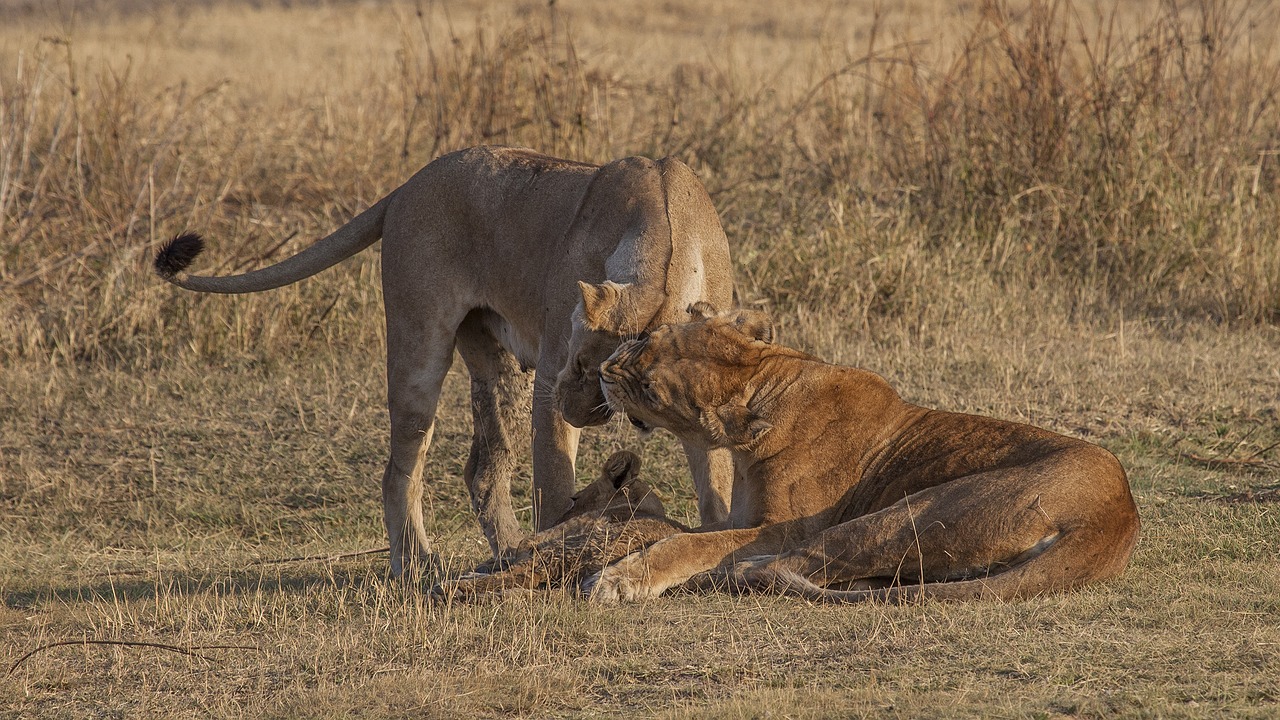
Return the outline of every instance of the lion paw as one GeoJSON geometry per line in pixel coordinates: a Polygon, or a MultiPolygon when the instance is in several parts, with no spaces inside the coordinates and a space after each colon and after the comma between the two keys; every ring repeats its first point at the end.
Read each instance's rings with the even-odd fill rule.
{"type": "Polygon", "coordinates": [[[419,545],[406,543],[398,552],[393,549],[390,555],[390,567],[391,577],[409,582],[432,575],[439,575],[443,569],[440,558],[434,553],[419,545]]]}
{"type": "Polygon", "coordinates": [[[655,597],[660,593],[662,588],[656,587],[648,581],[646,569],[642,559],[632,556],[606,568],[583,581],[581,585],[582,592],[593,602],[610,604],[624,601],[629,602],[655,597]]]}

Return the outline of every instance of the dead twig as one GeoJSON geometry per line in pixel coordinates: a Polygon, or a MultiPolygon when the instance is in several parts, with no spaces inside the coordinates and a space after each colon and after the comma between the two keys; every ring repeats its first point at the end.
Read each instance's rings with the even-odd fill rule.
{"type": "Polygon", "coordinates": [[[1278,441],[1249,455],[1244,459],[1248,461],[1259,460],[1273,449],[1280,447],[1280,439],[1278,441]]]}
{"type": "Polygon", "coordinates": [[[86,577],[90,579],[94,579],[106,577],[127,576],[142,576],[147,574],[150,570],[138,569],[122,569],[90,574],[86,577]]]}
{"type": "MultiPolygon", "coordinates": [[[[362,556],[389,552],[389,545],[380,548],[330,555],[301,556],[288,558],[256,560],[248,562],[247,565],[252,566],[274,565],[291,563],[337,561],[362,556]]],[[[92,579],[119,576],[143,576],[150,572],[150,569],[120,569],[97,573],[87,576],[92,579]]]]}
{"type": "Polygon", "coordinates": [[[82,639],[52,642],[38,647],[28,652],[19,658],[10,666],[8,674],[12,675],[21,665],[36,654],[58,647],[79,645],[83,646],[98,645],[151,648],[173,652],[201,659],[210,662],[215,661],[211,657],[201,654],[202,651],[215,650],[245,650],[261,652],[261,648],[254,646],[228,645],[213,645],[191,646],[184,647],[160,643],[141,641],[100,640],[82,639]]]}
{"type": "Polygon", "coordinates": [[[1219,457],[1207,457],[1189,452],[1181,452],[1178,456],[1193,463],[1210,468],[1221,469],[1240,469],[1259,470],[1271,468],[1273,466],[1255,454],[1245,458],[1219,457]]]}
{"type": "Polygon", "coordinates": [[[271,565],[301,562],[311,562],[334,561],[367,555],[389,552],[389,546],[379,548],[333,555],[303,556],[279,559],[272,559],[253,561],[248,565],[271,565]]]}
{"type": "Polygon", "coordinates": [[[308,341],[312,340],[314,336],[321,326],[324,321],[336,306],[342,296],[340,293],[335,295],[333,299],[326,308],[314,322],[311,329],[308,333],[307,338],[308,341]]]}

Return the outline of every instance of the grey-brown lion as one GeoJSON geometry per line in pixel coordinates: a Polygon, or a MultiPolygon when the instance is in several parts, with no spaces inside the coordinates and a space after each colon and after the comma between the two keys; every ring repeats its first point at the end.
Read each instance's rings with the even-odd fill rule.
{"type": "MultiPolygon", "coordinates": [[[[382,280],[386,322],[390,453],[381,485],[393,574],[426,554],[429,546],[422,515],[422,459],[432,440],[437,403],[456,348],[470,372],[474,438],[464,474],[473,505],[495,556],[510,553],[524,537],[510,506],[510,480],[516,461],[512,436],[518,423],[528,421],[529,368],[533,368],[532,433],[535,524],[544,529],[568,508],[580,427],[603,423],[610,415],[598,383],[598,367],[622,339],[685,317],[690,302],[728,303],[733,294],[727,239],[705,189],[687,166],[674,159],[627,158],[601,166],[553,158],[522,148],[479,147],[442,156],[337,231],[295,255],[266,268],[231,277],[198,277],[185,270],[203,246],[197,235],[177,238],[159,252],[154,267],[169,282],[198,292],[243,293],[277,288],[316,274],[382,239],[382,280]]],[[[703,522],[724,520],[733,471],[727,454],[686,447],[703,522]]]]}

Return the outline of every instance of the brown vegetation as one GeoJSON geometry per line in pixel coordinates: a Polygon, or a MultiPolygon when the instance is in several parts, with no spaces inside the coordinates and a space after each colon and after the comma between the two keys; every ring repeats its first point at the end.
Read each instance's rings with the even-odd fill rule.
{"type": "MultiPolygon", "coordinates": [[[[61,646],[37,653],[0,681],[0,708],[25,716],[156,715],[673,715],[1268,716],[1280,701],[1277,516],[1268,500],[1277,461],[1280,336],[1280,62],[1275,7],[1246,0],[880,4],[728,0],[686,5],[649,0],[602,3],[384,3],[101,0],[79,4],[0,1],[0,519],[0,645],[13,661],[43,644],[83,638],[189,649],[205,658],[124,645],[61,646]],[[177,292],[149,273],[153,248],[185,230],[210,238],[200,269],[230,273],[292,252],[354,215],[440,152],[477,143],[514,143],[585,160],[672,153],[691,165],[710,189],[731,240],[743,302],[770,306],[788,343],[884,374],[912,402],[1027,421],[1102,443],[1127,465],[1145,528],[1130,570],[1098,589],[1018,603],[827,609],[790,600],[679,596],[616,610],[556,597],[444,607],[382,578],[383,556],[265,564],[270,559],[341,555],[383,545],[376,484],[385,451],[378,254],[372,250],[306,283],[255,296],[212,298],[177,292]]],[[[473,565],[485,552],[460,481],[468,434],[464,381],[450,379],[429,471],[428,515],[450,569],[473,565]]],[[[645,446],[646,474],[681,520],[689,520],[690,492],[675,444],[660,436],[645,446]]],[[[580,476],[590,477],[608,452],[633,441],[627,427],[610,427],[584,442],[580,476]]]]}

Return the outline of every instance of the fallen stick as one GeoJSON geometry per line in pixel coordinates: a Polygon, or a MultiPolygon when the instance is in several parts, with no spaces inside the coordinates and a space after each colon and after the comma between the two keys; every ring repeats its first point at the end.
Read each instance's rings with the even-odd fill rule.
{"type": "Polygon", "coordinates": [[[199,651],[225,649],[248,650],[262,652],[261,648],[252,646],[226,645],[211,645],[182,647],[173,645],[142,641],[97,640],[83,639],[52,642],[38,647],[25,654],[13,663],[9,669],[8,674],[12,675],[16,669],[36,654],[51,649],[64,646],[87,645],[103,645],[133,647],[140,647],[164,650],[202,659],[208,662],[214,662],[213,658],[203,655],[199,651]]]}
{"type": "Polygon", "coordinates": [[[260,560],[250,562],[249,565],[270,565],[300,562],[334,561],[367,555],[389,552],[389,546],[380,548],[333,555],[300,556],[288,558],[260,560]]]}

